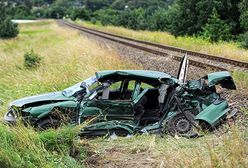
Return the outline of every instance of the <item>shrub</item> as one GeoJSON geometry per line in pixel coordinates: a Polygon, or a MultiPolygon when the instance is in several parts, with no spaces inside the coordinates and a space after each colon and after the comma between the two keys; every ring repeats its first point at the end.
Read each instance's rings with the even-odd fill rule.
{"type": "Polygon", "coordinates": [[[78,8],[76,9],[70,9],[70,13],[71,13],[70,15],[71,19],[75,21],[77,19],[89,20],[90,18],[89,13],[90,12],[83,8],[78,8]]]}
{"type": "Polygon", "coordinates": [[[94,13],[95,16],[96,14],[96,18],[104,25],[119,25],[117,24],[118,20],[117,17],[119,14],[119,12],[115,10],[109,9],[105,9],[107,10],[99,10],[94,13]]]}
{"type": "Polygon", "coordinates": [[[32,50],[30,52],[26,52],[24,55],[24,65],[27,69],[31,69],[36,68],[40,65],[42,58],[43,57],[41,57],[32,50]]]}
{"type": "Polygon", "coordinates": [[[223,20],[221,20],[219,15],[216,10],[215,8],[213,11],[213,13],[206,24],[206,25],[203,26],[203,31],[202,33],[203,37],[211,42],[226,41],[230,41],[228,40],[232,39],[231,30],[230,26],[223,20]]]}
{"type": "Polygon", "coordinates": [[[96,24],[97,22],[96,18],[91,18],[90,22],[93,24],[96,24]]]}
{"type": "Polygon", "coordinates": [[[7,18],[6,18],[2,21],[0,21],[0,38],[12,38],[17,36],[19,32],[18,27],[18,26],[15,22],[14,24],[8,16],[7,18]]]}
{"type": "Polygon", "coordinates": [[[240,42],[241,46],[242,47],[248,49],[248,31],[246,32],[245,33],[240,35],[240,40],[241,44],[240,42]]]}

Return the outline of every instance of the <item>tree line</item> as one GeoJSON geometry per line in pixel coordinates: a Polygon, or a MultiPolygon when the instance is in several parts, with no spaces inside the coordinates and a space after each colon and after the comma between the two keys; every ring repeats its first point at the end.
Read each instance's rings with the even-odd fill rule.
{"type": "Polygon", "coordinates": [[[108,25],[121,26],[132,29],[137,30],[166,31],[170,32],[176,36],[183,36],[187,35],[200,37],[208,40],[212,42],[225,41],[239,41],[243,47],[248,48],[248,0],[8,0],[5,7],[7,16],[18,19],[37,18],[61,18],[65,17],[73,19],[81,19],[95,23],[99,22],[104,25],[108,25]]]}

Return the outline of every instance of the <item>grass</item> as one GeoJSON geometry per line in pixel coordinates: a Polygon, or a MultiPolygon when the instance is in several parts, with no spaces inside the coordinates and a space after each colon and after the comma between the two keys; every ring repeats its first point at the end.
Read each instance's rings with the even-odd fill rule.
{"type": "Polygon", "coordinates": [[[61,90],[86,78],[93,75],[95,71],[107,69],[126,69],[136,67],[131,63],[124,63],[114,51],[107,51],[89,40],[81,36],[75,31],[73,31],[60,27],[54,22],[50,22],[50,24],[26,25],[20,25],[20,34],[17,38],[10,40],[0,40],[0,74],[1,78],[0,85],[0,98],[4,104],[3,109],[0,109],[2,113],[6,110],[5,106],[11,101],[18,98],[29,95],[60,90],[61,90]],[[42,65],[38,69],[33,71],[27,70],[24,66],[24,53],[32,50],[42,57],[42,65]],[[37,32],[45,30],[47,32],[26,34],[27,31],[37,32]]]}
{"type": "Polygon", "coordinates": [[[246,140],[247,136],[242,133],[238,130],[232,129],[228,135],[214,136],[216,135],[205,135],[204,137],[196,139],[174,138],[168,136],[162,137],[154,135],[147,135],[135,136],[131,138],[120,138],[111,141],[100,138],[92,141],[92,143],[95,147],[97,153],[107,162],[111,162],[118,167],[129,167],[146,165],[149,167],[220,167],[245,167],[248,163],[247,155],[248,153],[248,144],[246,140]]]}
{"type": "MultiPolygon", "coordinates": [[[[23,24],[19,25],[20,29],[20,33],[17,38],[6,40],[0,40],[0,115],[2,116],[7,110],[9,102],[19,98],[40,93],[62,90],[67,87],[72,85],[94,74],[95,71],[107,69],[127,69],[137,67],[131,63],[124,63],[115,52],[106,50],[100,47],[85,37],[81,36],[78,32],[60,27],[53,21],[44,21],[37,24],[23,24]],[[24,67],[24,53],[32,50],[43,58],[41,66],[35,70],[29,70],[24,67]]],[[[44,132],[36,132],[31,128],[27,128],[19,124],[13,128],[0,123],[0,164],[2,168],[6,167],[82,167],[82,161],[87,154],[87,150],[79,143],[75,137],[78,131],[77,127],[72,128],[68,127],[57,130],[51,130],[44,132]],[[79,154],[76,153],[80,150],[79,154]]]]}
{"type": "MultiPolygon", "coordinates": [[[[91,140],[85,139],[80,140],[76,136],[80,127],[63,127],[57,130],[50,130],[42,132],[36,132],[31,128],[22,126],[22,124],[18,124],[14,127],[10,127],[0,122],[0,167],[43,167],[47,168],[58,167],[72,167],[74,168],[87,166],[92,167],[99,163],[99,166],[114,167],[134,167],[148,165],[153,165],[153,167],[245,167],[248,163],[247,155],[248,153],[247,145],[248,132],[234,129],[225,134],[220,136],[212,135],[206,135],[205,137],[193,140],[181,138],[178,139],[167,136],[163,137],[142,135],[135,136],[129,139],[125,138],[120,138],[111,141],[101,138],[91,140]],[[99,155],[99,158],[89,161],[92,157],[99,155]]],[[[47,92],[61,90],[86,78],[94,74],[95,71],[106,69],[140,69],[141,67],[125,60],[121,60],[117,54],[111,49],[106,50],[75,31],[58,26],[54,21],[44,21],[39,23],[25,24],[20,24],[20,33],[17,38],[9,40],[0,40],[0,115],[2,116],[6,112],[9,102],[22,97],[47,92]],[[32,49],[43,58],[41,66],[34,70],[29,70],[24,67],[24,53],[32,49]]],[[[247,75],[237,71],[234,75],[236,79],[241,81],[239,87],[243,86],[244,90],[247,83],[246,81],[247,75]]],[[[243,111],[247,114],[247,109],[243,111]]]]}
{"type": "Polygon", "coordinates": [[[44,167],[48,168],[57,167],[82,167],[73,157],[69,156],[69,150],[75,148],[76,144],[73,140],[77,132],[74,128],[69,127],[60,129],[56,131],[51,130],[49,131],[40,133],[36,132],[30,128],[27,128],[20,125],[10,128],[0,123],[0,136],[1,140],[0,145],[0,164],[2,168],[23,167],[27,167],[31,168],[36,167],[44,167]],[[52,144],[53,148],[50,148],[52,144]],[[50,143],[53,142],[53,144],[50,143]]]}
{"type": "Polygon", "coordinates": [[[161,44],[173,46],[190,50],[195,51],[201,52],[214,55],[235,59],[237,60],[248,61],[248,50],[242,49],[241,49],[237,43],[231,42],[227,42],[211,43],[203,39],[199,38],[186,36],[184,37],[178,37],[176,38],[169,33],[167,32],[161,32],[141,31],[137,31],[121,27],[109,26],[103,26],[100,24],[91,24],[93,23],[77,20],[76,22],[86,27],[92,28],[103,31],[112,33],[137,39],[159,43],[161,44]]]}
{"type": "Polygon", "coordinates": [[[248,73],[240,71],[234,71],[232,74],[232,75],[237,86],[238,90],[245,91],[245,93],[248,89],[248,79],[247,81],[248,77],[248,73]]]}

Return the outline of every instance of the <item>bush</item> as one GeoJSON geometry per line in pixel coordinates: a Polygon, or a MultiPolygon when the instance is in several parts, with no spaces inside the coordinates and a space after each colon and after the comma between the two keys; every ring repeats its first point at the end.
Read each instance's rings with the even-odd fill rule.
{"type": "Polygon", "coordinates": [[[215,9],[214,8],[213,13],[210,18],[209,18],[207,23],[204,25],[202,29],[203,29],[202,35],[203,37],[211,42],[226,41],[230,41],[232,38],[231,29],[229,25],[223,20],[221,20],[219,15],[215,9]]]}
{"type": "Polygon", "coordinates": [[[97,22],[96,18],[91,18],[90,22],[93,24],[96,24],[97,22]]]}
{"type": "Polygon", "coordinates": [[[42,58],[43,57],[41,57],[32,50],[30,52],[26,52],[24,55],[24,65],[27,69],[31,69],[36,68],[40,65],[42,58]]]}
{"type": "Polygon", "coordinates": [[[117,21],[118,22],[117,16],[119,15],[119,12],[115,10],[109,9],[105,9],[107,10],[99,10],[94,13],[95,16],[96,14],[96,18],[100,21],[102,25],[118,25],[117,21]]]}
{"type": "Polygon", "coordinates": [[[17,36],[19,32],[18,27],[18,26],[15,22],[14,24],[8,16],[7,18],[2,21],[0,21],[0,38],[12,38],[17,36]]]}
{"type": "Polygon", "coordinates": [[[160,8],[156,10],[151,14],[151,15],[147,21],[149,22],[148,26],[149,30],[153,30],[166,31],[168,30],[168,24],[169,26],[168,18],[167,9],[164,9],[160,8]]]}
{"type": "Polygon", "coordinates": [[[70,15],[71,19],[75,21],[77,19],[89,20],[90,18],[89,13],[90,12],[83,8],[78,8],[76,9],[70,9],[70,15]]]}
{"type": "Polygon", "coordinates": [[[246,32],[245,33],[240,35],[240,41],[241,47],[248,49],[248,31],[246,32]]]}
{"type": "Polygon", "coordinates": [[[30,10],[30,8],[26,7],[28,6],[23,5],[19,5],[13,8],[13,14],[12,12],[13,18],[18,19],[30,19],[35,18],[31,15],[30,10]]]}

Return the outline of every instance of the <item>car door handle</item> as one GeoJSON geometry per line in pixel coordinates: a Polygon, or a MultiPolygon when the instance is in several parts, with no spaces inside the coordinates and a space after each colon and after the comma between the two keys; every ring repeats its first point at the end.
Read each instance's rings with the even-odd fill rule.
{"type": "Polygon", "coordinates": [[[112,106],[119,106],[121,104],[112,104],[112,106]]]}

